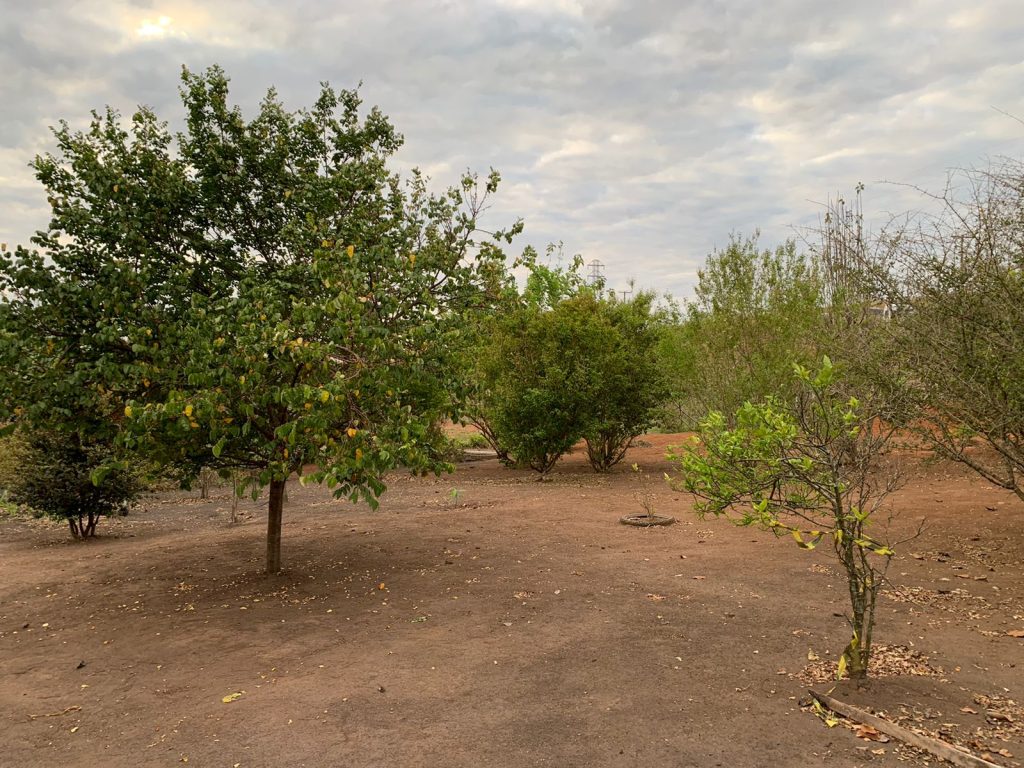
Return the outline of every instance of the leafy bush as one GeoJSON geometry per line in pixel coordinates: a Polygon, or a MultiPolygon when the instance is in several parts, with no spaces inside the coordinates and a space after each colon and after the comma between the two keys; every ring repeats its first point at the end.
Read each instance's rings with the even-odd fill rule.
{"type": "Polygon", "coordinates": [[[128,469],[109,470],[101,480],[96,476],[97,470],[109,467],[113,458],[110,448],[99,444],[84,444],[77,435],[50,431],[37,431],[26,436],[18,453],[18,471],[8,480],[11,499],[34,509],[67,521],[72,535],[76,540],[93,537],[100,517],[125,510],[136,501],[144,486],[138,474],[128,469]]]}
{"type": "Polygon", "coordinates": [[[531,304],[496,321],[486,347],[481,351],[482,391],[487,393],[485,420],[492,436],[516,463],[546,473],[580,438],[586,438],[590,463],[601,472],[620,461],[634,438],[648,427],[665,390],[654,352],[661,330],[661,317],[652,310],[653,295],[641,294],[630,303],[601,298],[585,288],[572,297],[559,300],[551,309],[531,304]]]}
{"type": "Polygon", "coordinates": [[[621,460],[636,437],[653,425],[656,411],[667,395],[666,379],[660,366],[656,351],[665,327],[665,314],[654,310],[654,294],[640,293],[630,301],[609,300],[598,302],[593,308],[595,322],[607,321],[615,333],[610,350],[600,346],[583,351],[589,358],[589,404],[583,436],[587,443],[588,459],[595,470],[605,472],[621,460]]]}
{"type": "MultiPolygon", "coordinates": [[[[613,349],[612,330],[592,322],[593,316],[578,300],[571,300],[548,312],[535,307],[525,307],[498,324],[487,355],[485,376],[492,398],[488,421],[515,462],[545,474],[583,435],[589,398],[589,372],[581,348],[602,348],[606,355],[613,349]]],[[[593,297],[584,300],[592,307],[593,297]]]]}

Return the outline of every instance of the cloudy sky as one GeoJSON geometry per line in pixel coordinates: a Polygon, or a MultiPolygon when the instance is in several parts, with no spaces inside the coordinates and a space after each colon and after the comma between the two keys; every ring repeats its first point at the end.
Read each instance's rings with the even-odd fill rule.
{"type": "Polygon", "coordinates": [[[364,99],[383,108],[406,138],[399,164],[422,167],[440,187],[455,181],[461,170],[496,167],[506,180],[498,203],[489,214],[495,225],[523,216],[527,228],[522,244],[564,241],[566,251],[604,262],[610,283],[621,287],[628,280],[687,296],[704,257],[733,233],[761,230],[763,244],[776,243],[818,219],[821,201],[865,182],[865,208],[871,219],[922,205],[921,197],[888,181],[938,187],[950,167],[985,163],[988,157],[1024,155],[1024,126],[998,110],[1024,118],[1024,14],[1022,0],[823,2],[819,0],[494,0],[490,2],[383,0],[356,3],[343,0],[166,0],[0,0],[0,241],[23,242],[47,221],[44,196],[25,164],[52,145],[47,127],[62,118],[81,126],[90,110],[110,103],[127,113],[143,102],[174,124],[181,118],[176,85],[182,63],[195,70],[219,62],[232,78],[235,102],[250,110],[272,83],[291,108],[310,104],[322,79],[344,88],[362,81],[364,99]]]}

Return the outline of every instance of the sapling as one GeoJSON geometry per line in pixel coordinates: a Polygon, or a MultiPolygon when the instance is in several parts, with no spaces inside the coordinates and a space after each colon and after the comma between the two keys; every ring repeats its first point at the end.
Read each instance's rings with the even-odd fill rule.
{"type": "Polygon", "coordinates": [[[864,403],[848,394],[827,355],[816,373],[795,365],[796,389],[790,400],[769,399],[759,404],[747,403],[737,411],[732,429],[722,414],[714,411],[701,423],[698,436],[686,445],[669,450],[669,458],[678,465],[680,476],[670,479],[674,487],[695,494],[697,515],[724,516],[741,526],[755,526],[793,538],[802,549],[811,550],[823,541],[829,542],[847,578],[852,636],[839,662],[838,673],[857,680],[867,676],[878,595],[894,550],[869,528],[887,496],[899,486],[899,473],[885,454],[894,430],[878,418],[875,403],[864,403]]]}

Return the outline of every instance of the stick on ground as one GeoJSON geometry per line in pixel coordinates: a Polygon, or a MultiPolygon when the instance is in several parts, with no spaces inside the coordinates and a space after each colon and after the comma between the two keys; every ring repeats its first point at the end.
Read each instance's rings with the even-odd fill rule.
{"type": "Polygon", "coordinates": [[[894,723],[871,714],[852,705],[840,701],[827,695],[810,690],[811,696],[832,711],[853,721],[868,725],[889,736],[926,751],[961,768],[1002,768],[996,764],[974,755],[958,747],[943,741],[916,733],[894,723]]]}

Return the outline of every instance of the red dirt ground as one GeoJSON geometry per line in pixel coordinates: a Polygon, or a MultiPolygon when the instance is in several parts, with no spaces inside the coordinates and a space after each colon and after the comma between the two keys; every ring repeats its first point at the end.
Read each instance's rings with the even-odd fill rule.
{"type": "MultiPolygon", "coordinates": [[[[128,517],[102,522],[100,539],[75,545],[60,526],[18,519],[0,521],[0,765],[7,766],[376,766],[765,766],[925,764],[921,755],[858,738],[848,727],[829,728],[797,704],[807,687],[794,676],[814,657],[833,662],[848,640],[845,589],[823,546],[810,554],[768,534],[690,515],[690,500],[659,482],[671,436],[652,436],[626,459],[645,468],[659,510],[680,519],[671,527],[642,529],[619,525],[619,515],[637,511],[637,476],[624,464],[607,477],[593,474],[578,451],[561,463],[549,483],[489,461],[461,464],[454,476],[420,479],[395,475],[378,512],[332,499],[325,490],[291,485],[285,519],[283,575],[262,576],[263,505],[244,503],[249,519],[231,526],[226,489],[205,503],[181,494],[162,495],[128,517]]],[[[899,533],[928,520],[923,536],[903,546],[889,574],[902,591],[884,596],[875,641],[924,653],[936,674],[880,678],[865,690],[834,693],[971,745],[1006,766],[1024,756],[1024,725],[1009,699],[1021,701],[1023,641],[1006,633],[1024,627],[1022,504],[955,466],[915,462],[912,482],[892,499],[899,533]]]]}

